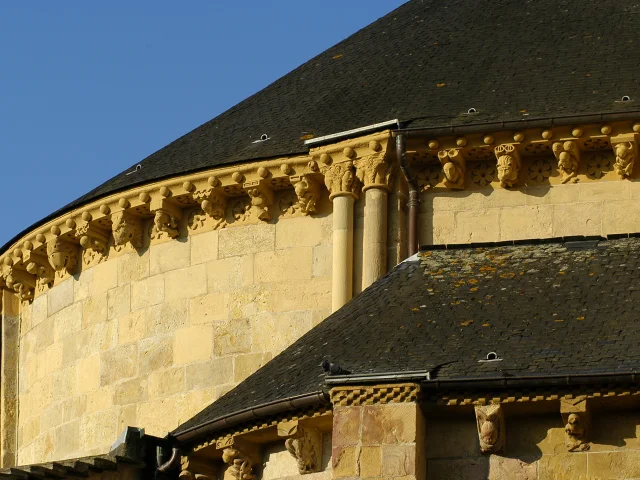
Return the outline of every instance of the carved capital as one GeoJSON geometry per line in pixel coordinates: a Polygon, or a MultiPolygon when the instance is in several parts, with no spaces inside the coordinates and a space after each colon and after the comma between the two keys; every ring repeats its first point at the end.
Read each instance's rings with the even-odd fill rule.
{"type": "Polygon", "coordinates": [[[581,451],[585,451],[590,449],[589,439],[591,424],[590,414],[585,396],[572,399],[562,398],[560,402],[562,420],[565,426],[565,441],[568,452],[581,451]]]}
{"type": "Polygon", "coordinates": [[[250,207],[247,213],[252,217],[256,218],[263,221],[270,221],[272,217],[272,213],[274,200],[274,194],[272,189],[266,182],[258,181],[244,183],[243,187],[250,199],[250,207]]]}
{"type": "Polygon", "coordinates": [[[302,475],[320,471],[321,466],[322,446],[322,436],[321,432],[313,428],[304,428],[299,425],[299,421],[281,422],[278,426],[278,436],[285,438],[285,446],[287,450],[297,461],[299,472],[302,475]]]}
{"type": "Polygon", "coordinates": [[[184,456],[181,459],[181,471],[178,477],[182,480],[216,480],[218,475],[219,467],[210,459],[196,457],[184,456]]]}
{"type": "Polygon", "coordinates": [[[196,191],[192,194],[195,200],[200,203],[203,212],[215,221],[214,230],[217,229],[223,228],[227,225],[226,218],[227,197],[219,190],[212,187],[211,187],[196,191]]]}
{"type": "Polygon", "coordinates": [[[501,405],[475,406],[475,412],[480,446],[482,453],[489,454],[503,452],[505,448],[506,438],[506,430],[505,426],[504,413],[501,405]]]}
{"type": "Polygon", "coordinates": [[[365,191],[370,188],[383,188],[390,192],[395,164],[393,164],[387,159],[384,151],[380,151],[369,155],[364,156],[355,161],[357,178],[359,179],[363,186],[362,190],[365,191]]]}
{"type": "Polygon", "coordinates": [[[290,181],[294,188],[295,194],[297,198],[297,203],[292,208],[294,213],[299,213],[303,215],[309,215],[317,212],[317,206],[320,200],[320,186],[318,182],[314,177],[307,175],[290,176],[290,181]]]}
{"type": "Polygon", "coordinates": [[[635,162],[637,159],[638,151],[638,147],[634,133],[611,138],[611,143],[615,156],[615,162],[613,166],[615,171],[621,179],[628,178],[632,175],[635,162]]]}
{"type": "Polygon", "coordinates": [[[347,161],[345,162],[332,164],[331,166],[327,166],[322,169],[325,179],[325,184],[330,193],[330,200],[340,195],[350,196],[357,200],[358,185],[356,171],[353,161],[347,161]]]}
{"type": "Polygon", "coordinates": [[[516,184],[521,165],[520,155],[514,144],[503,144],[497,146],[494,151],[497,161],[498,178],[502,187],[505,188],[512,187],[516,184]]]}
{"type": "Polygon", "coordinates": [[[82,249],[82,259],[84,264],[88,266],[93,266],[100,263],[105,260],[108,253],[108,244],[109,240],[107,231],[95,226],[88,221],[84,221],[76,226],[75,237],[79,239],[80,245],[82,249]]]}
{"type": "Polygon", "coordinates": [[[234,478],[238,480],[252,480],[256,478],[256,476],[253,472],[254,464],[254,459],[252,459],[250,455],[236,447],[230,447],[223,450],[223,454],[222,456],[223,462],[229,465],[228,473],[234,478]]]}
{"type": "Polygon", "coordinates": [[[447,150],[442,150],[438,152],[438,157],[443,167],[443,172],[445,179],[445,187],[456,189],[463,189],[466,170],[466,164],[464,156],[461,149],[454,148],[447,150]]]}
{"type": "Polygon", "coordinates": [[[77,245],[66,239],[61,237],[57,237],[47,242],[47,255],[50,265],[55,271],[58,278],[68,275],[74,274],[78,265],[78,249],[77,245]]]}
{"type": "Polygon", "coordinates": [[[563,184],[570,181],[574,182],[578,181],[577,176],[580,160],[580,152],[575,141],[570,140],[563,142],[555,142],[552,146],[552,150],[558,162],[558,168],[562,175],[562,179],[561,180],[563,184]]]}
{"type": "Polygon", "coordinates": [[[141,248],[143,245],[143,230],[140,218],[124,210],[111,215],[112,225],[112,230],[115,246],[123,246],[130,243],[134,248],[141,248]]]}

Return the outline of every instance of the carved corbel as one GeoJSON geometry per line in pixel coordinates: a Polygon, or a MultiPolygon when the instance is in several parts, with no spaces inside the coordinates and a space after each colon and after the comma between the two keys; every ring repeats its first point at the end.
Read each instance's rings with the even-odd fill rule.
{"type": "Polygon", "coordinates": [[[476,406],[475,411],[480,447],[483,454],[490,454],[504,452],[506,441],[506,429],[503,410],[500,404],[494,405],[476,406]]]}
{"type": "Polygon", "coordinates": [[[203,211],[215,221],[214,230],[217,229],[223,228],[227,225],[226,217],[227,198],[220,190],[216,189],[220,182],[212,176],[209,180],[210,187],[193,192],[193,198],[200,204],[203,211]]]}
{"type": "Polygon", "coordinates": [[[255,459],[248,453],[233,446],[234,447],[229,447],[223,450],[223,454],[222,456],[223,462],[229,465],[228,473],[234,478],[238,480],[252,480],[256,478],[256,475],[253,470],[256,463],[255,459]]]}
{"type": "Polygon", "coordinates": [[[566,446],[569,452],[580,451],[586,451],[590,449],[589,438],[591,425],[590,412],[588,408],[586,397],[578,397],[573,399],[562,398],[560,403],[562,420],[565,426],[565,438],[566,446]]]}
{"type": "Polygon", "coordinates": [[[325,180],[325,184],[330,193],[330,200],[341,195],[350,196],[357,200],[358,185],[355,166],[353,160],[340,163],[335,163],[329,166],[325,166],[322,170],[325,180]]]}
{"type": "Polygon", "coordinates": [[[272,189],[266,182],[260,181],[251,181],[243,184],[243,187],[250,199],[250,204],[249,215],[263,221],[270,221],[272,217],[272,213],[274,200],[274,194],[272,189]]]}
{"type": "Polygon", "coordinates": [[[213,460],[204,458],[188,456],[183,456],[181,459],[181,471],[178,477],[182,480],[216,480],[218,476],[219,467],[213,460]]]}
{"type": "Polygon", "coordinates": [[[638,147],[635,135],[633,134],[626,134],[611,138],[611,143],[615,156],[615,162],[613,166],[615,171],[619,176],[622,179],[631,177],[636,159],[638,154],[638,147]]]}
{"type": "Polygon", "coordinates": [[[47,242],[47,255],[50,265],[55,270],[57,278],[61,278],[67,275],[73,275],[75,272],[78,265],[78,249],[77,245],[65,238],[59,236],[47,242]]]}
{"type": "Polygon", "coordinates": [[[363,186],[362,190],[365,191],[370,188],[383,188],[389,192],[391,188],[393,175],[395,170],[395,164],[391,163],[386,157],[386,153],[380,143],[372,141],[369,146],[373,153],[362,157],[354,161],[357,177],[363,186]]]}
{"type": "Polygon", "coordinates": [[[287,450],[297,461],[299,472],[302,475],[320,471],[321,466],[322,448],[322,436],[321,432],[313,428],[304,428],[299,425],[298,421],[282,422],[278,426],[278,435],[285,439],[285,446],[287,450]]]}
{"type": "Polygon", "coordinates": [[[157,198],[150,201],[150,211],[154,214],[153,223],[150,234],[150,238],[155,240],[160,239],[165,237],[174,238],[179,235],[179,223],[182,216],[181,209],[173,203],[167,198],[157,198]]]}
{"type": "Polygon", "coordinates": [[[37,277],[17,267],[12,258],[6,257],[4,261],[3,270],[3,277],[6,284],[7,288],[15,292],[20,300],[24,302],[33,301],[37,281],[37,277]]]}
{"type": "Polygon", "coordinates": [[[307,175],[298,175],[296,176],[291,176],[290,181],[293,186],[297,198],[297,202],[293,207],[294,211],[306,215],[317,213],[317,208],[320,198],[320,186],[318,182],[314,177],[307,175]]]}
{"type": "Polygon", "coordinates": [[[571,181],[576,182],[580,159],[580,152],[576,142],[571,140],[563,142],[555,142],[552,147],[552,150],[558,162],[558,169],[562,174],[562,178],[561,180],[563,184],[571,181]]]}
{"type": "Polygon", "coordinates": [[[38,293],[42,293],[52,286],[52,284],[55,278],[55,273],[49,262],[47,257],[29,250],[27,250],[23,257],[23,261],[26,266],[26,271],[36,277],[36,290],[38,293]]]}
{"type": "Polygon", "coordinates": [[[461,150],[456,148],[446,150],[442,150],[438,152],[438,157],[443,167],[443,171],[445,179],[445,186],[454,189],[464,189],[464,183],[466,168],[465,158],[461,150]]]}
{"type": "Polygon", "coordinates": [[[518,176],[521,166],[520,156],[514,144],[503,144],[497,146],[494,151],[497,161],[498,178],[502,187],[504,188],[513,187],[517,181],[518,176]]]}
{"type": "Polygon", "coordinates": [[[108,253],[108,244],[109,240],[107,231],[90,223],[91,217],[89,214],[83,214],[83,222],[76,225],[76,229],[74,233],[75,237],[79,239],[80,245],[82,248],[82,255],[83,263],[88,266],[92,266],[101,263],[106,257],[108,253]]]}
{"type": "Polygon", "coordinates": [[[112,226],[112,230],[114,241],[114,245],[117,247],[121,247],[129,243],[135,248],[141,248],[143,245],[143,230],[140,218],[124,210],[111,214],[112,226]]]}

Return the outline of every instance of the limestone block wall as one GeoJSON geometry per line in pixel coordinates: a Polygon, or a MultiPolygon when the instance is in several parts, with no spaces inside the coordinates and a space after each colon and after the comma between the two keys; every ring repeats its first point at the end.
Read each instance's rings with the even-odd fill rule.
{"type": "MultiPolygon", "coordinates": [[[[436,187],[425,190],[421,196],[419,223],[420,243],[428,244],[485,242],[578,235],[601,235],[640,232],[640,183],[636,180],[618,180],[612,172],[608,172],[602,178],[592,181],[585,177],[577,183],[562,184],[552,176],[553,182],[534,183],[523,180],[518,188],[506,190],[493,182],[481,187],[469,181],[467,189],[458,191],[436,187]]],[[[523,168],[524,176],[530,171],[523,168]]],[[[554,169],[552,174],[558,176],[554,169]]]]}
{"type": "Polygon", "coordinates": [[[481,479],[502,480],[578,480],[631,479],[640,477],[640,442],[638,435],[640,428],[640,412],[623,410],[619,412],[599,412],[592,417],[592,444],[587,452],[567,452],[564,430],[559,412],[509,417],[506,429],[506,451],[504,455],[482,455],[480,451],[476,424],[472,411],[467,415],[453,415],[449,417],[434,415],[428,416],[426,437],[427,479],[448,480],[477,480],[481,479]]]}
{"type": "Polygon", "coordinates": [[[327,316],[331,312],[332,218],[328,213],[312,217],[282,218],[277,222],[255,224],[190,235],[117,256],[113,251],[105,262],[70,277],[21,307],[19,366],[18,465],[106,452],[125,426],[142,426],[149,434],[162,436],[214,401],[327,316]]]}

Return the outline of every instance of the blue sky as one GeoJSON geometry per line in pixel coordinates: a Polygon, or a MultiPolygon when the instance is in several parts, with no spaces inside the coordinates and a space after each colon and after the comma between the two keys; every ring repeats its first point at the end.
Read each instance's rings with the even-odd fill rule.
{"type": "Polygon", "coordinates": [[[0,246],[24,229],[143,158],[254,93],[307,60],[399,6],[405,0],[326,0],[319,2],[292,0],[179,1],[155,0],[92,2],[73,0],[58,1],[0,2],[0,242],[0,246]]]}

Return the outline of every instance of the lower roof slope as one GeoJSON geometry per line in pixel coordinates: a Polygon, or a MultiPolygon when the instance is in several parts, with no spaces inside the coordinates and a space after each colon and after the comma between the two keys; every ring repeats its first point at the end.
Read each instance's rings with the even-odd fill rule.
{"type": "Polygon", "coordinates": [[[354,374],[421,371],[430,370],[432,380],[478,377],[487,379],[505,376],[533,376],[627,372],[640,368],[640,323],[637,316],[640,299],[640,238],[626,238],[597,241],[519,244],[432,250],[423,252],[400,265],[313,329],[234,389],[178,428],[173,434],[177,435],[240,411],[286,398],[321,391],[324,385],[323,360],[328,359],[354,374]],[[490,363],[479,362],[490,352],[496,352],[503,361],[490,363]]]}
{"type": "Polygon", "coordinates": [[[67,206],[66,210],[113,192],[158,179],[207,168],[257,159],[305,153],[304,138],[321,136],[395,119],[407,126],[429,127],[522,120],[553,116],[567,116],[639,110],[640,87],[636,57],[640,28],[640,3],[636,0],[585,1],[581,0],[412,0],[312,59],[259,92],[141,161],[141,170],[129,175],[123,172],[67,206]],[[271,140],[253,144],[265,133],[271,140]],[[474,115],[465,115],[472,106],[479,112],[474,115]],[[626,95],[636,102],[619,102],[626,95]]]}

